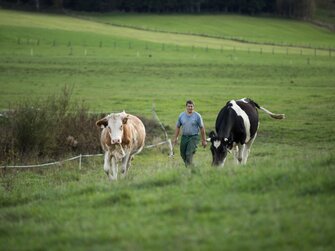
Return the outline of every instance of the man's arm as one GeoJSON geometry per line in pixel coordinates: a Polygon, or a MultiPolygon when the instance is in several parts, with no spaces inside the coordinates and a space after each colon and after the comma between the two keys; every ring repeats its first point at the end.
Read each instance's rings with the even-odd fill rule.
{"type": "Polygon", "coordinates": [[[200,128],[201,135],[202,141],[202,146],[205,147],[207,146],[207,142],[206,137],[205,127],[204,126],[200,128]]]}
{"type": "Polygon", "coordinates": [[[177,144],[178,140],[178,138],[180,131],[180,127],[176,126],[175,132],[173,140],[172,144],[173,142],[173,146],[177,144]]]}

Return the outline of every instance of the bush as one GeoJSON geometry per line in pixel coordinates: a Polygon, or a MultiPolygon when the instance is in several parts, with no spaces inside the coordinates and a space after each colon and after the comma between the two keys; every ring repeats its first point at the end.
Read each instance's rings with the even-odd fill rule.
{"type": "Polygon", "coordinates": [[[71,102],[72,88],[64,87],[62,91],[57,95],[50,96],[41,100],[26,100],[19,102],[0,117],[0,144],[1,162],[10,163],[15,162],[40,161],[51,158],[55,159],[67,155],[81,153],[92,153],[100,151],[99,134],[99,130],[95,125],[95,121],[102,115],[90,114],[87,106],[82,102],[71,102]]]}
{"type": "MultiPolygon", "coordinates": [[[[26,163],[58,160],[62,157],[66,157],[81,154],[92,154],[101,152],[100,139],[100,128],[96,127],[95,122],[107,114],[91,114],[84,102],[71,102],[72,88],[64,87],[58,95],[53,95],[41,100],[25,100],[17,103],[5,113],[0,116],[0,165],[11,163],[26,163]]],[[[146,128],[147,132],[147,136],[146,140],[147,144],[151,144],[153,140],[163,135],[160,125],[156,121],[140,117],[146,128]]]]}

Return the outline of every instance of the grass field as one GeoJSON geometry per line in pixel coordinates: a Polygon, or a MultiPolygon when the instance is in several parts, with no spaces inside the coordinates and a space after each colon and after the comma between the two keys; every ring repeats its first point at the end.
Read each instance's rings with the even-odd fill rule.
{"type": "Polygon", "coordinates": [[[315,27],[305,22],[301,21],[272,18],[262,18],[246,16],[226,15],[197,15],[196,17],[193,15],[156,15],[140,14],[142,15],[130,14],[126,15],[122,14],[107,15],[97,14],[83,16],[78,14],[78,16],[103,23],[136,28],[144,30],[171,32],[185,34],[193,34],[211,37],[218,37],[256,43],[281,44],[285,44],[301,46],[309,46],[327,48],[334,48],[334,42],[332,41],[333,33],[329,31],[315,27]]]}
{"type": "Polygon", "coordinates": [[[147,149],[135,159],[128,176],[114,183],[109,183],[102,170],[102,157],[84,159],[80,170],[76,161],[56,167],[26,170],[1,170],[0,187],[0,250],[259,250],[334,250],[335,188],[334,133],[335,53],[328,48],[334,48],[335,34],[302,22],[216,15],[196,16],[126,16],[118,15],[78,18],[70,16],[37,14],[0,10],[0,109],[10,109],[13,102],[27,98],[38,99],[59,91],[65,85],[74,86],[74,97],[87,103],[93,112],[125,111],[151,118],[151,107],[155,104],[157,114],[165,125],[173,129],[178,115],[183,110],[186,99],[191,98],[196,102],[196,108],[203,116],[208,132],[213,128],[217,113],[227,101],[248,96],[270,110],[286,114],[287,120],[274,121],[262,114],[260,128],[247,165],[242,167],[234,165],[231,156],[223,169],[216,169],[210,166],[211,158],[209,149],[199,149],[195,157],[196,166],[192,169],[185,169],[176,149],[176,157],[170,159],[158,149],[147,149]],[[242,38],[249,43],[220,38],[242,38]],[[263,25],[253,32],[250,25],[263,25]],[[283,43],[295,45],[286,48],[283,43]],[[182,34],[152,31],[178,32],[182,34]]]}

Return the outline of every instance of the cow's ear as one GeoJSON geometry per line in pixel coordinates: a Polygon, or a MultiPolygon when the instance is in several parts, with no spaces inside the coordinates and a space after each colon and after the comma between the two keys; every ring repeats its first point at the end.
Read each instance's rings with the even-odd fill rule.
{"type": "Polygon", "coordinates": [[[106,117],[97,121],[96,122],[96,126],[103,128],[104,128],[108,125],[108,121],[106,117]]]}
{"type": "Polygon", "coordinates": [[[216,133],[213,131],[212,130],[209,134],[209,138],[211,139],[215,137],[216,137],[216,133]]]}
{"type": "Polygon", "coordinates": [[[129,117],[128,113],[123,119],[122,117],[122,123],[125,124],[127,123],[129,117]]]}

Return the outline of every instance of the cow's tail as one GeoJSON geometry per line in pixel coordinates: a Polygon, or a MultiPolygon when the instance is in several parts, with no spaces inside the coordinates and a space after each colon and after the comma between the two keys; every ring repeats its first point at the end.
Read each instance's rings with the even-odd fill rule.
{"type": "Polygon", "coordinates": [[[273,113],[265,108],[260,106],[255,102],[253,100],[249,100],[253,103],[254,103],[257,108],[261,110],[267,114],[271,117],[275,119],[285,119],[285,114],[277,114],[273,113]]]}
{"type": "Polygon", "coordinates": [[[270,116],[275,119],[283,119],[285,118],[285,114],[276,114],[271,112],[265,108],[264,107],[260,107],[260,110],[264,111],[266,113],[270,116]]]}

